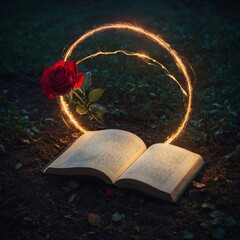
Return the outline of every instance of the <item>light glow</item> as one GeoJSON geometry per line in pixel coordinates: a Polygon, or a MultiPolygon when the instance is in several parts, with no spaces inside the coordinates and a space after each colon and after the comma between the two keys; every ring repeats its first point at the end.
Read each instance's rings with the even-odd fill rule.
{"type": "Polygon", "coordinates": [[[155,65],[150,62],[152,62],[156,64],[162,68],[167,76],[171,78],[171,79],[177,83],[181,90],[184,95],[187,96],[187,93],[179,82],[173,75],[169,73],[168,69],[162,64],[156,60],[152,58],[145,54],[141,53],[135,53],[122,50],[115,50],[117,51],[105,52],[100,51],[96,53],[95,53],[84,58],[78,61],[77,64],[81,63],[86,60],[92,58],[93,58],[100,55],[114,55],[120,53],[122,53],[128,56],[133,56],[137,57],[141,59],[145,62],[150,65],[155,65]]]}
{"type": "MultiPolygon", "coordinates": [[[[169,136],[165,142],[166,143],[170,143],[178,137],[185,128],[190,116],[192,101],[192,90],[191,79],[187,71],[187,69],[178,53],[173,49],[171,48],[169,44],[164,41],[159,35],[156,35],[140,27],[136,26],[126,23],[114,23],[112,24],[104,25],[97,28],[91,30],[87,32],[78,38],[69,48],[66,53],[64,57],[64,62],[70,57],[72,52],[77,46],[77,45],[81,43],[88,38],[97,33],[102,32],[108,30],[116,29],[120,29],[129,30],[134,32],[145,36],[151,40],[157,43],[167,51],[172,57],[175,63],[179,70],[184,76],[187,88],[187,93],[173,75],[169,73],[169,72],[162,64],[158,62],[154,59],[144,54],[140,53],[135,53],[127,52],[122,50],[118,50],[114,52],[99,52],[91,55],[84,58],[77,63],[79,63],[87,59],[100,55],[104,55],[115,54],[121,52],[127,55],[139,57],[143,60],[147,60],[156,64],[162,67],[166,74],[168,76],[177,83],[181,90],[183,94],[188,96],[188,100],[185,114],[179,126],[176,131],[169,136]]],[[[69,109],[67,104],[64,100],[62,96],[60,96],[60,102],[63,110],[77,129],[78,129],[84,133],[88,131],[82,127],[74,118],[69,109]]]]}
{"type": "Polygon", "coordinates": [[[60,103],[62,107],[62,109],[69,118],[70,120],[76,128],[80,130],[81,132],[85,133],[88,131],[82,127],[75,119],[71,113],[68,107],[68,104],[65,102],[63,97],[61,95],[60,97],[60,103]]]}

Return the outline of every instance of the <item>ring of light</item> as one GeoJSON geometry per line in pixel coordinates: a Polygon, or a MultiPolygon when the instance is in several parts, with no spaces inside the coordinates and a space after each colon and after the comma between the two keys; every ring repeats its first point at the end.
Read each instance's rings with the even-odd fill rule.
{"type": "MultiPolygon", "coordinates": [[[[126,23],[114,23],[112,24],[104,25],[89,31],[84,34],[73,43],[69,48],[66,53],[64,57],[64,62],[70,57],[72,52],[76,47],[77,45],[81,43],[88,38],[93,35],[100,32],[113,29],[122,29],[129,30],[141,34],[145,36],[151,40],[157,43],[167,51],[171,55],[177,66],[179,70],[183,75],[185,79],[187,87],[188,97],[187,105],[185,114],[177,130],[170,135],[164,143],[170,143],[180,135],[186,126],[190,116],[192,101],[192,90],[191,79],[187,71],[186,67],[182,61],[178,53],[170,47],[170,45],[164,41],[161,37],[154,34],[140,27],[136,26],[126,23]]],[[[88,131],[82,127],[75,119],[68,108],[67,104],[62,96],[60,96],[60,103],[64,112],[68,115],[69,118],[75,126],[77,128],[84,133],[88,131]]]]}

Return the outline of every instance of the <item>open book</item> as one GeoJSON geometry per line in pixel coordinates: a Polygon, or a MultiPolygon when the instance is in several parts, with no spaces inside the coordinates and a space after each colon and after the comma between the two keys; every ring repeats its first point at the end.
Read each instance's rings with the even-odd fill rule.
{"type": "Polygon", "coordinates": [[[174,145],[161,143],[152,145],[148,149],[143,141],[136,135],[126,131],[114,129],[108,129],[110,130],[90,131],[81,136],[54,161],[44,168],[43,172],[47,174],[78,175],[85,175],[98,177],[107,183],[112,183],[119,187],[132,188],[168,201],[177,201],[179,197],[204,164],[203,158],[199,155],[174,145]]]}

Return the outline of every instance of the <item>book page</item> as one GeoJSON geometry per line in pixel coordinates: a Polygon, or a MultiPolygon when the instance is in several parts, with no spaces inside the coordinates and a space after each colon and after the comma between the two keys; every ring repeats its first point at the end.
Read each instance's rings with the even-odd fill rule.
{"type": "Polygon", "coordinates": [[[192,168],[197,161],[202,158],[201,156],[182,148],[173,145],[167,144],[154,144],[128,169],[123,174],[118,180],[125,179],[130,179],[145,183],[164,192],[171,193],[192,168]]]}
{"type": "Polygon", "coordinates": [[[123,130],[110,129],[110,130],[93,131],[85,133],[78,139],[61,155],[51,164],[50,163],[49,168],[84,168],[97,169],[107,175],[113,183],[146,149],[146,146],[140,138],[134,134],[123,130]]]}

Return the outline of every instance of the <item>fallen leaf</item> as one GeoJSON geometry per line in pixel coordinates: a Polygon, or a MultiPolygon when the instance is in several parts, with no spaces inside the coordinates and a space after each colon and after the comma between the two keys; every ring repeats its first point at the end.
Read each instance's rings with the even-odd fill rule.
{"type": "Polygon", "coordinates": [[[202,208],[215,209],[215,205],[210,203],[203,203],[202,206],[202,208]]]}
{"type": "Polygon", "coordinates": [[[197,188],[203,188],[207,186],[203,183],[201,183],[194,181],[193,182],[193,186],[197,188]]]}
{"type": "Polygon", "coordinates": [[[112,216],[112,221],[117,222],[121,221],[125,216],[124,214],[120,214],[116,212],[116,214],[115,212],[112,216]]]}
{"type": "Polygon", "coordinates": [[[62,138],[58,140],[62,143],[68,143],[69,141],[69,140],[65,138],[62,138]]]}
{"type": "Polygon", "coordinates": [[[75,132],[71,134],[73,136],[71,137],[77,138],[79,135],[80,134],[75,132]]]}
{"type": "Polygon", "coordinates": [[[30,141],[27,139],[22,139],[22,142],[26,144],[30,144],[30,141]]]}
{"type": "Polygon", "coordinates": [[[14,169],[17,170],[21,168],[22,168],[22,163],[18,162],[15,166],[14,169]]]}
{"type": "Polygon", "coordinates": [[[76,192],[75,194],[71,195],[68,200],[68,204],[69,203],[73,202],[77,194],[76,192]]]}
{"type": "Polygon", "coordinates": [[[89,213],[87,216],[88,222],[93,226],[99,226],[100,225],[101,217],[98,215],[93,213],[89,213]]]}

